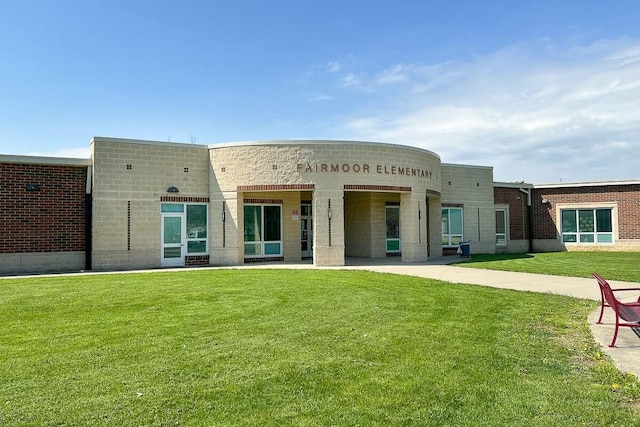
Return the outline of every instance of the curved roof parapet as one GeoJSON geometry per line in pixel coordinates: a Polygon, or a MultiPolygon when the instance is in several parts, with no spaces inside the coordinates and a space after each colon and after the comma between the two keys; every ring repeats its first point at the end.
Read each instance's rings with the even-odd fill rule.
{"type": "Polygon", "coordinates": [[[309,140],[303,139],[301,140],[266,140],[250,141],[228,142],[212,144],[208,146],[210,149],[247,146],[275,146],[280,145],[284,146],[299,145],[339,145],[343,144],[369,146],[376,147],[385,147],[399,149],[413,150],[424,154],[428,154],[437,158],[440,159],[440,156],[436,153],[432,151],[412,146],[398,144],[364,141],[342,140],[309,140]]]}

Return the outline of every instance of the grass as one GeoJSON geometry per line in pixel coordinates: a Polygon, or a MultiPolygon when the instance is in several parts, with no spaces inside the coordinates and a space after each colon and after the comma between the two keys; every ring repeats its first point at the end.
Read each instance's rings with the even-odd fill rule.
{"type": "Polygon", "coordinates": [[[304,270],[202,270],[190,271],[0,280],[0,424],[34,426],[66,425],[211,426],[332,426],[475,426],[640,425],[640,411],[635,402],[640,396],[640,387],[634,376],[622,374],[598,351],[585,321],[595,302],[565,297],[446,283],[418,278],[368,272],[304,270]]]}
{"type": "Polygon", "coordinates": [[[550,253],[508,254],[474,254],[469,260],[455,265],[477,268],[533,273],[577,277],[592,277],[591,272],[597,272],[607,279],[635,282],[640,282],[640,253],[636,252],[554,252],[550,253]]]}

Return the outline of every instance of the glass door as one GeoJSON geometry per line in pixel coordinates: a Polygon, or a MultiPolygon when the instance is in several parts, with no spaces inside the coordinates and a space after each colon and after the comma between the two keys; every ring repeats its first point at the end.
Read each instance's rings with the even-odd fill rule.
{"type": "Polygon", "coordinates": [[[313,249],[313,229],[312,208],[312,204],[301,204],[301,214],[300,218],[301,222],[301,258],[311,258],[313,255],[312,251],[313,249]]]}
{"type": "Polygon", "coordinates": [[[170,213],[162,213],[162,247],[161,266],[184,266],[185,262],[183,234],[183,230],[184,222],[182,214],[170,213]]]}
{"type": "Polygon", "coordinates": [[[386,250],[387,254],[398,254],[401,252],[400,243],[400,219],[399,206],[386,206],[386,250]]]}

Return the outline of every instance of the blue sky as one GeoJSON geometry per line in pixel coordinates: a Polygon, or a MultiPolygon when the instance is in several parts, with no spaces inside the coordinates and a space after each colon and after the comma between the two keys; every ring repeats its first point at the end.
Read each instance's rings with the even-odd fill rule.
{"type": "Polygon", "coordinates": [[[493,166],[496,181],[524,180],[533,183],[639,179],[640,149],[640,2],[634,0],[588,1],[347,1],[135,1],[60,1],[0,0],[0,153],[88,158],[90,138],[100,136],[205,144],[235,141],[282,139],[329,139],[377,141],[421,147],[439,153],[443,162],[493,166]]]}

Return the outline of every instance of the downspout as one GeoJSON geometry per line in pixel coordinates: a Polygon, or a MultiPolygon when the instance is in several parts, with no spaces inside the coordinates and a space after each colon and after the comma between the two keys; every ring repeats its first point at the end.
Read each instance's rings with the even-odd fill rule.
{"type": "Polygon", "coordinates": [[[531,189],[520,188],[519,191],[520,191],[527,195],[527,225],[528,247],[528,253],[532,252],[533,248],[533,244],[532,229],[533,225],[532,212],[532,200],[531,189]]]}
{"type": "Polygon", "coordinates": [[[85,270],[92,270],[92,166],[87,166],[87,176],[85,192],[85,270]]]}

